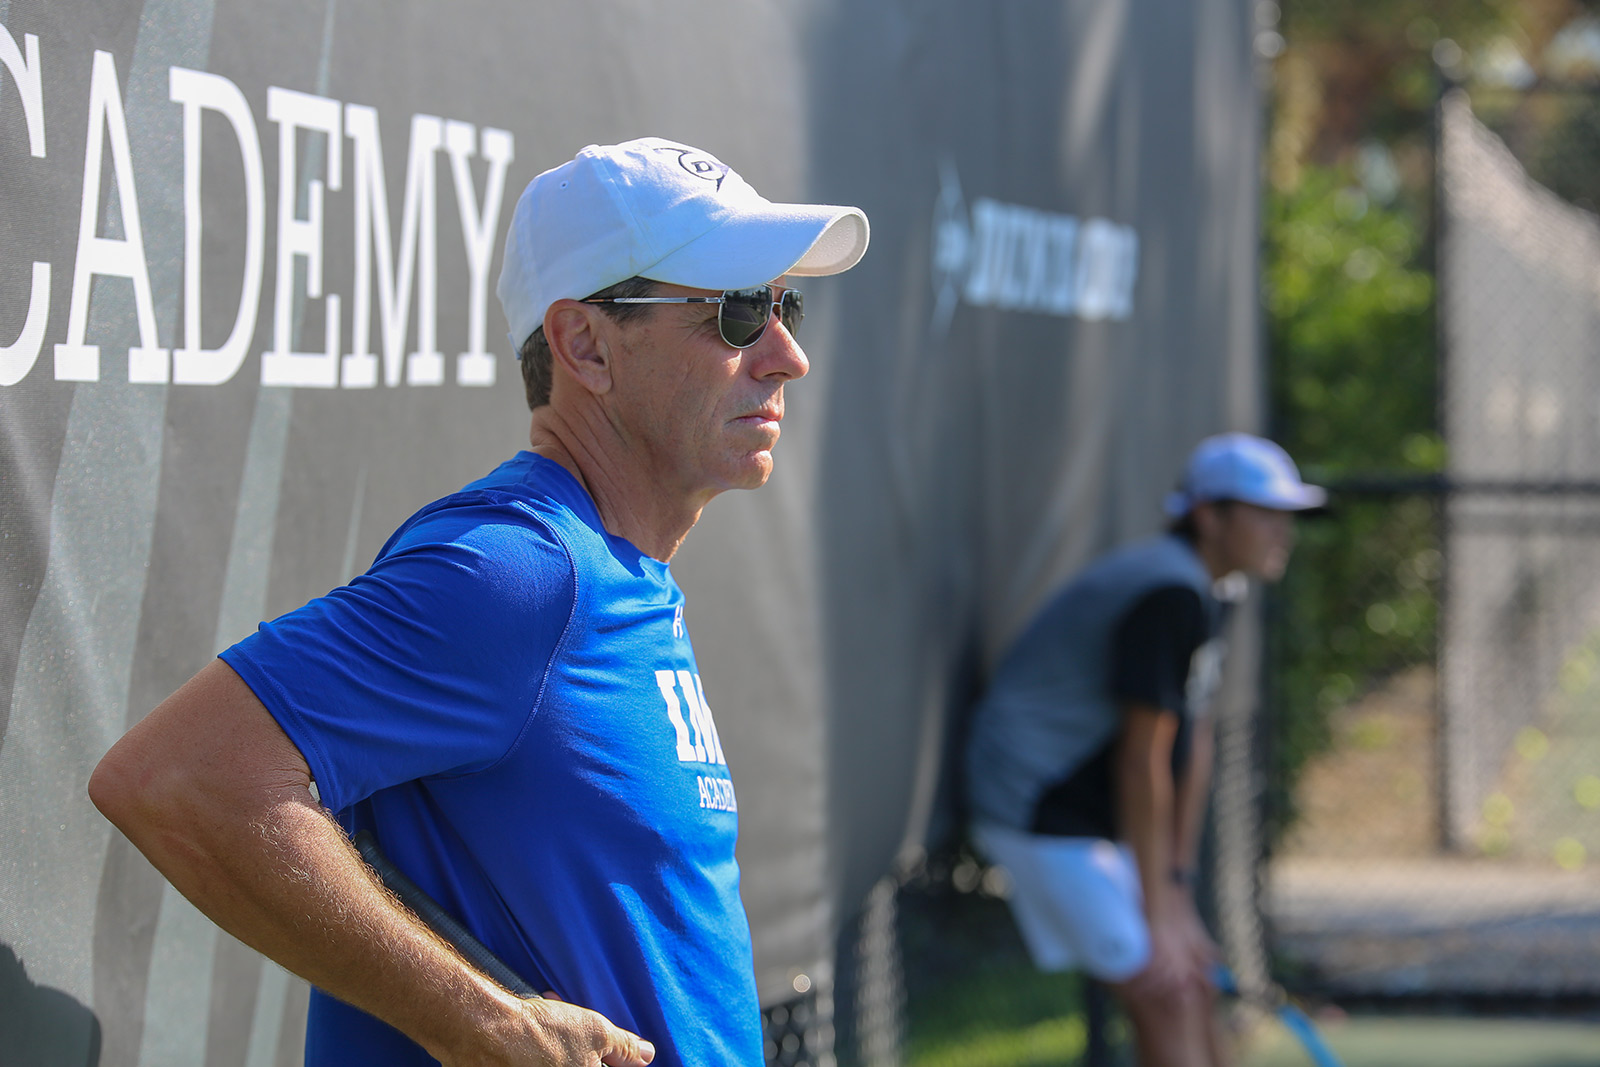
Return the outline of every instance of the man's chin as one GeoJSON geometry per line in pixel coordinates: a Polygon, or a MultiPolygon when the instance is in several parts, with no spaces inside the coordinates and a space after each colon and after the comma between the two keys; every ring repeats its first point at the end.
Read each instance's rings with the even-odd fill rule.
{"type": "Polygon", "coordinates": [[[745,460],[730,487],[741,489],[756,489],[765,485],[771,475],[774,465],[772,454],[767,449],[746,456],[745,460]]]}
{"type": "Polygon", "coordinates": [[[1267,583],[1274,583],[1282,579],[1287,569],[1287,559],[1281,560],[1271,560],[1258,569],[1256,577],[1267,583]]]}

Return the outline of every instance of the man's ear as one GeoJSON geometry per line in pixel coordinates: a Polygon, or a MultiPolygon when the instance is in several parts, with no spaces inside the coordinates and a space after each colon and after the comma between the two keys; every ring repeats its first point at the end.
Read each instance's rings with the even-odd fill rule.
{"type": "Polygon", "coordinates": [[[1195,505],[1192,510],[1192,519],[1197,539],[1208,544],[1217,537],[1220,530],[1222,519],[1221,508],[1215,503],[1206,500],[1195,505]]]}
{"type": "Polygon", "coordinates": [[[551,351],[553,365],[589,392],[598,395],[608,392],[612,385],[611,351],[603,333],[607,321],[597,308],[571,299],[562,299],[553,303],[546,313],[544,324],[546,341],[551,351]]]}

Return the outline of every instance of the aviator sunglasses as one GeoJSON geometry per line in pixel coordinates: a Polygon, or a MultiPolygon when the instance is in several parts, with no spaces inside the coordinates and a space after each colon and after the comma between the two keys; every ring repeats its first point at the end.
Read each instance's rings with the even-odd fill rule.
{"type": "Polygon", "coordinates": [[[773,286],[769,284],[750,288],[724,291],[721,296],[585,298],[584,303],[646,304],[718,304],[718,327],[721,338],[734,349],[743,349],[753,346],[762,338],[775,308],[783,325],[791,335],[795,334],[803,318],[803,297],[800,291],[792,288],[783,290],[780,298],[775,300],[773,286]]]}

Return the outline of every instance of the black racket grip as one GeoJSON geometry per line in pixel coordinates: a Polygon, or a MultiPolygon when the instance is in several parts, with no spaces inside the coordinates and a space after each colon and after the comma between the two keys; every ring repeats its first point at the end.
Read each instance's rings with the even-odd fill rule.
{"type": "Polygon", "coordinates": [[[539,999],[540,995],[521,977],[433,899],[388,860],[369,831],[361,830],[351,840],[366,862],[378,875],[383,884],[431,929],[456,949],[464,959],[513,994],[524,999],[539,999]]]}

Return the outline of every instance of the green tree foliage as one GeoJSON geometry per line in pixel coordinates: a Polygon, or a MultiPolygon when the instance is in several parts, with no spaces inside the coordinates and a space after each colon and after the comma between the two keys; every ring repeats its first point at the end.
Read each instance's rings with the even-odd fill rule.
{"type": "Polygon", "coordinates": [[[1357,472],[1437,469],[1437,449],[1430,437],[1434,419],[1433,281],[1418,264],[1423,235],[1415,212],[1371,203],[1364,192],[1333,169],[1316,168],[1292,191],[1272,197],[1268,206],[1264,297],[1273,359],[1274,403],[1285,431],[1292,436],[1293,452],[1329,476],[1357,472]]]}
{"type": "Polygon", "coordinates": [[[1263,298],[1268,332],[1274,432],[1314,480],[1346,486],[1329,517],[1304,523],[1295,562],[1274,604],[1271,807],[1281,828],[1294,816],[1290,803],[1298,770],[1329,741],[1329,717],[1392,671],[1433,659],[1440,557],[1433,496],[1353,490],[1360,481],[1431,474],[1443,470],[1444,449],[1436,430],[1432,275],[1427,242],[1432,185],[1430,108],[1439,90],[1438,69],[1508,95],[1490,122],[1545,182],[1577,203],[1600,202],[1600,123],[1592,96],[1566,97],[1522,93],[1518,79],[1538,74],[1549,43],[1592,6],[1569,0],[1263,0],[1257,19],[1281,12],[1282,52],[1273,63],[1264,214],[1263,298]],[[1388,182],[1373,182],[1374,159],[1388,168],[1388,182]]]}
{"type": "MultiPolygon", "coordinates": [[[[1426,251],[1420,214],[1401,203],[1375,204],[1339,169],[1312,167],[1293,190],[1272,195],[1267,205],[1264,292],[1278,437],[1313,478],[1334,486],[1378,475],[1406,477],[1440,471],[1444,451],[1434,428],[1433,276],[1420,264],[1426,251]]],[[[1327,745],[1330,714],[1390,671],[1431,658],[1436,617],[1435,586],[1440,567],[1433,500],[1427,494],[1337,492],[1331,514],[1302,523],[1296,562],[1277,602],[1272,633],[1276,664],[1273,801],[1281,826],[1292,818],[1292,783],[1306,760],[1327,745]]]]}

